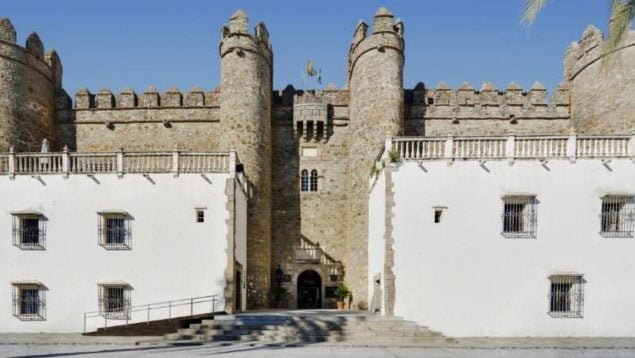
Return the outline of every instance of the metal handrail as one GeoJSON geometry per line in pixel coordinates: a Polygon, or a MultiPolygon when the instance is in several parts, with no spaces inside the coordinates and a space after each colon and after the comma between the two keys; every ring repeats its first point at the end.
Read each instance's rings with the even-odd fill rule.
{"type": "MultiPolygon", "coordinates": [[[[214,295],[202,296],[167,301],[131,306],[125,307],[125,326],[128,326],[131,317],[131,313],[146,311],[147,313],[145,321],[148,325],[151,318],[151,311],[154,311],[162,309],[167,309],[168,313],[167,317],[153,317],[154,320],[161,319],[172,320],[172,309],[176,307],[190,306],[189,315],[194,316],[194,305],[198,304],[211,302],[211,314],[215,313],[215,307],[216,303],[219,299],[219,295],[215,294],[214,295]]],[[[114,313],[103,310],[84,312],[84,319],[83,332],[86,333],[87,329],[87,320],[90,318],[102,317],[104,320],[104,328],[108,328],[108,313],[114,313]]],[[[115,321],[121,321],[120,319],[115,321]]]]}

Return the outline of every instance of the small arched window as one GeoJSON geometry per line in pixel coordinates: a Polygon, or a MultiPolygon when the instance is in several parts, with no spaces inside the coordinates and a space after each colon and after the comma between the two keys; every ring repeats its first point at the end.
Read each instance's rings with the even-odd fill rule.
{"type": "Polygon", "coordinates": [[[310,191],[314,192],[318,190],[318,174],[317,170],[313,169],[311,172],[310,183],[310,191]]]}
{"type": "Polygon", "coordinates": [[[301,191],[304,192],[309,191],[309,182],[308,171],[305,169],[301,171],[301,191]]]}

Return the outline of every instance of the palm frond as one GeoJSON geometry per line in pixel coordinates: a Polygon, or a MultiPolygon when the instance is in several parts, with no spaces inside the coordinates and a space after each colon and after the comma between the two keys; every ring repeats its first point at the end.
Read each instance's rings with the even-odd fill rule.
{"type": "Polygon", "coordinates": [[[526,0],[523,10],[523,15],[520,23],[527,25],[531,25],[536,19],[538,15],[545,6],[549,0],[526,0]]]}
{"type": "Polygon", "coordinates": [[[609,33],[608,38],[603,50],[603,54],[607,55],[615,50],[620,42],[621,42],[629,30],[635,14],[635,0],[613,0],[611,19],[609,25],[609,33]]]}

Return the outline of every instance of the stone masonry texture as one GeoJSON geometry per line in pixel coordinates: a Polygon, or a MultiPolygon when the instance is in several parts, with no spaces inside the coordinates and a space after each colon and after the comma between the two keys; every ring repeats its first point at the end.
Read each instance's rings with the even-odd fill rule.
{"type": "MultiPolygon", "coordinates": [[[[354,29],[348,57],[348,84],[340,90],[331,85],[318,90],[272,89],[273,52],[267,28],[260,22],[250,31],[247,15],[239,9],[221,29],[221,84],[181,91],[175,87],[159,91],[152,86],[139,93],[127,88],[116,94],[107,88],[77,91],[73,101],[62,88],[62,62],[54,49],[47,50],[36,32],[28,36],[24,47],[16,43],[16,32],[8,18],[0,18],[0,151],[39,151],[42,140],[48,139],[54,151],[66,146],[71,150],[91,152],[102,151],[169,151],[175,149],[197,151],[236,150],[251,187],[248,208],[248,248],[247,287],[248,309],[271,307],[269,292],[277,266],[287,270],[304,270],[294,254],[301,242],[320,247],[331,259],[343,265],[337,282],[321,277],[331,285],[343,281],[353,290],[355,308],[367,308],[367,252],[369,172],[387,137],[399,135],[443,137],[449,134],[465,136],[506,135],[568,135],[572,130],[582,134],[626,134],[635,128],[633,109],[635,94],[635,32],[630,31],[616,51],[605,58],[602,51],[605,36],[592,25],[565,51],[563,81],[550,95],[538,81],[525,90],[511,81],[504,89],[487,82],[475,88],[467,82],[455,89],[442,82],[432,86],[420,83],[411,89],[403,89],[405,50],[404,24],[382,7],[374,15],[372,27],[361,21],[354,29]],[[318,191],[302,192],[300,178],[302,170],[318,172],[318,191]]],[[[227,282],[233,282],[232,272],[227,271],[227,282]]],[[[283,272],[295,278],[302,272],[283,272]]]]}

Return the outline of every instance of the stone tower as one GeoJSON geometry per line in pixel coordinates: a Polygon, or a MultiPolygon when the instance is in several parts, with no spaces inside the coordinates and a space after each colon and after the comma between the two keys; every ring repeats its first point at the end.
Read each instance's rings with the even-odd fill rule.
{"type": "Polygon", "coordinates": [[[367,35],[367,24],[360,22],[355,31],[349,54],[348,79],[350,95],[349,113],[351,130],[349,183],[351,196],[349,221],[350,225],[348,254],[345,260],[346,280],[351,287],[356,303],[363,306],[367,301],[367,272],[368,192],[368,174],[376,156],[383,144],[386,137],[400,134],[403,130],[404,112],[403,77],[404,55],[403,25],[401,21],[395,21],[392,14],[383,6],[375,14],[372,33],[367,35]]]}
{"type": "Polygon", "coordinates": [[[10,21],[6,18],[0,18],[0,94],[0,151],[6,151],[13,145],[17,151],[39,151],[42,140],[45,138],[54,144],[56,134],[54,128],[54,123],[56,108],[55,101],[56,93],[61,92],[62,68],[60,59],[54,50],[50,50],[45,54],[42,42],[36,33],[31,33],[28,37],[24,48],[16,44],[16,32],[10,21]]]}
{"type": "Polygon", "coordinates": [[[248,18],[242,10],[238,10],[222,29],[222,40],[220,48],[221,64],[220,109],[220,120],[226,135],[221,137],[222,147],[237,150],[240,161],[244,164],[246,173],[253,185],[252,196],[249,201],[247,244],[249,266],[247,271],[248,295],[248,309],[267,307],[271,273],[271,149],[272,64],[273,58],[267,29],[263,23],[258,23],[253,34],[248,31],[248,18]]]}
{"type": "Polygon", "coordinates": [[[635,117],[633,117],[633,107],[635,99],[635,31],[631,30],[626,34],[624,40],[608,58],[603,57],[605,40],[601,31],[593,26],[589,26],[584,32],[581,40],[571,44],[567,50],[564,61],[565,82],[570,88],[573,125],[579,133],[627,133],[635,127],[635,117]]]}

